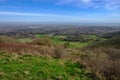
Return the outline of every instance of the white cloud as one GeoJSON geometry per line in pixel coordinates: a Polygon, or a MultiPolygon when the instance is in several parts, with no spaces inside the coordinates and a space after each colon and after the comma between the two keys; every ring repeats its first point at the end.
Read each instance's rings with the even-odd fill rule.
{"type": "Polygon", "coordinates": [[[120,8],[120,0],[107,0],[107,2],[105,6],[106,9],[110,9],[111,10],[120,8]]]}
{"type": "Polygon", "coordinates": [[[95,21],[94,22],[96,21],[101,22],[104,21],[102,22],[106,21],[110,22],[108,21],[115,22],[113,21],[117,22],[115,21],[119,22],[120,20],[120,16],[119,18],[120,14],[118,13],[110,13],[102,14],[104,13],[96,14],[97,13],[93,14],[89,14],[89,16],[86,12],[86,14],[82,14],[82,13],[78,15],[76,14],[77,15],[72,15],[58,14],[48,14],[42,13],[44,14],[38,13],[34,13],[20,12],[12,12],[0,11],[0,16],[4,16],[2,17],[6,16],[10,16],[7,18],[2,18],[8,20],[13,20],[10,18],[14,18],[16,20],[20,18],[22,19],[22,21],[26,20],[30,21],[28,20],[39,21],[71,21],[75,22],[73,21],[78,22],[76,21],[80,22],[78,21],[89,22],[93,21],[91,22],[95,21]],[[13,17],[14,16],[16,17],[13,17]]]}
{"type": "Polygon", "coordinates": [[[90,0],[58,0],[58,3],[64,3],[62,4],[71,3],[83,3],[81,2],[87,3],[92,1],[90,0]]]}
{"type": "Polygon", "coordinates": [[[2,12],[1,10],[0,15],[12,15],[16,16],[14,15],[19,16],[59,16],[61,15],[53,14],[46,14],[34,13],[30,13],[18,12],[2,12]]]}
{"type": "Polygon", "coordinates": [[[81,13],[72,15],[58,14],[53,14],[39,13],[35,13],[21,12],[10,12],[4,11],[0,11],[0,15],[4,15],[15,16],[39,16],[37,17],[41,16],[39,17],[43,16],[44,18],[44,16],[49,17],[60,17],[73,18],[87,17],[90,16],[88,15],[95,16],[99,16],[97,15],[102,16],[109,16],[107,17],[112,16],[120,16],[120,13],[103,13],[105,14],[101,13],[92,13],[90,14],[89,12],[89,15],[86,13],[81,13]],[[84,15],[85,15],[85,16],[84,17],[84,15]]]}
{"type": "Polygon", "coordinates": [[[82,2],[86,3],[90,3],[92,1],[90,0],[82,0],[82,2]]]}
{"type": "Polygon", "coordinates": [[[56,0],[58,1],[57,4],[69,4],[79,7],[83,8],[87,7],[98,8],[111,10],[114,9],[119,9],[120,7],[120,0],[56,0]]]}

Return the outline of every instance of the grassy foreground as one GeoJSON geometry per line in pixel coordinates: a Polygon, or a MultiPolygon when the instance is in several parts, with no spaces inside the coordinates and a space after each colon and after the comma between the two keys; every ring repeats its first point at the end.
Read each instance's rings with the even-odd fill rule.
{"type": "Polygon", "coordinates": [[[43,56],[39,56],[25,55],[9,54],[5,54],[7,53],[0,52],[0,80],[93,80],[87,76],[87,72],[85,70],[80,64],[72,62],[71,60],[67,59],[54,59],[48,56],[47,57],[43,56]]]}

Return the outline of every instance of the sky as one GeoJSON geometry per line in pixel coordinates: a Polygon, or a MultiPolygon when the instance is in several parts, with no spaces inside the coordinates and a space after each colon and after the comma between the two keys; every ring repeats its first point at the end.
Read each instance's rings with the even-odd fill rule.
{"type": "Polygon", "coordinates": [[[120,23],[120,0],[0,0],[0,22],[70,22],[87,23],[120,23]]]}

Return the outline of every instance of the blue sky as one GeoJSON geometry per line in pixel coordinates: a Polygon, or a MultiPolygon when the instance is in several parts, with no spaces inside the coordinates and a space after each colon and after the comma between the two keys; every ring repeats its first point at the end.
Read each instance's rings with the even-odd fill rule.
{"type": "Polygon", "coordinates": [[[74,22],[87,23],[85,22],[92,23],[90,22],[95,23],[119,23],[120,21],[120,0],[0,0],[0,22],[74,22]]]}

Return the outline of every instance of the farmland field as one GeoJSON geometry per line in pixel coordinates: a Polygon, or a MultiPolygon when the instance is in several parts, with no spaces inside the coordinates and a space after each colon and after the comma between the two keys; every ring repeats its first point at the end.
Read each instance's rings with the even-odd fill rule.
{"type": "Polygon", "coordinates": [[[84,47],[93,43],[95,42],[92,40],[98,39],[105,40],[101,38],[96,35],[82,35],[83,37],[91,39],[91,40],[86,42],[78,41],[70,42],[72,41],[65,41],[62,39],[66,38],[67,35],[58,35],[44,34],[36,34],[36,36],[35,34],[36,38],[41,38],[42,39],[48,37],[50,38],[53,44],[64,44],[68,42],[69,42],[69,47],[72,48],[77,48],[84,47]]]}

